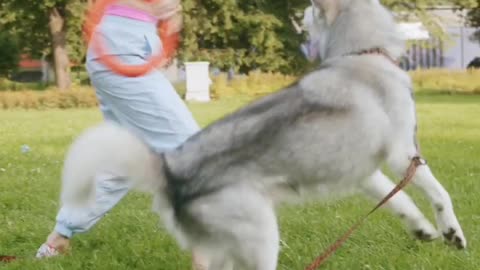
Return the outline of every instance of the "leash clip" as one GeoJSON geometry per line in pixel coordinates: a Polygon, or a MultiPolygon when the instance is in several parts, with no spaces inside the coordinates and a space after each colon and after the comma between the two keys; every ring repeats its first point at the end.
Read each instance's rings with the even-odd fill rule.
{"type": "Polygon", "coordinates": [[[416,167],[428,165],[427,160],[423,159],[420,155],[418,155],[414,156],[411,160],[415,165],[416,167]]]}

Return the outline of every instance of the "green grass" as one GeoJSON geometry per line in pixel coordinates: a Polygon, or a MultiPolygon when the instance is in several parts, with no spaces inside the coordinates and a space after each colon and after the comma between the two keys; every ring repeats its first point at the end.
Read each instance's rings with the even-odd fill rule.
{"type": "MultiPolygon", "coordinates": [[[[85,128],[101,120],[98,110],[49,110],[45,111],[0,111],[0,254],[17,255],[25,258],[14,263],[0,267],[6,269],[36,270],[41,269],[57,270],[64,269],[189,269],[190,255],[179,250],[174,241],[158,226],[158,218],[150,210],[150,197],[136,193],[131,194],[123,201],[89,233],[75,237],[72,255],[52,260],[36,261],[32,257],[53,226],[56,212],[58,208],[59,178],[63,156],[68,145],[76,135],[85,128]],[[23,155],[20,150],[23,144],[29,145],[33,151],[23,155]]],[[[397,269],[401,270],[468,269],[480,269],[480,211],[477,197],[480,193],[480,186],[477,181],[480,176],[480,96],[437,96],[418,95],[418,106],[421,146],[435,173],[450,193],[454,201],[456,211],[469,242],[468,251],[458,251],[443,244],[440,240],[430,243],[422,243],[411,238],[404,229],[399,220],[385,211],[376,212],[367,222],[327,264],[323,269],[397,269]]],[[[279,214],[282,237],[282,247],[279,270],[301,269],[348,228],[359,217],[371,208],[372,204],[362,198],[355,198],[325,205],[290,206],[280,209],[279,214]]],[[[192,104],[191,108],[201,124],[205,125],[244,104],[245,100],[228,100],[205,104],[192,104]]],[[[408,190],[431,219],[432,211],[420,193],[409,186],[408,190]]]]}

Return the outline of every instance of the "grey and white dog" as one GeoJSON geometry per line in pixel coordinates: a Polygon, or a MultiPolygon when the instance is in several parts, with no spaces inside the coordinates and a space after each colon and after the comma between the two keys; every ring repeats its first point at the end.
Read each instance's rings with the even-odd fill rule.
{"type": "MultiPolygon", "coordinates": [[[[378,202],[395,186],[379,169],[385,163],[400,177],[405,173],[413,157],[417,155],[415,105],[412,96],[412,84],[409,76],[393,62],[404,53],[404,45],[392,16],[377,0],[314,0],[315,28],[320,41],[318,49],[323,60],[321,66],[289,87],[253,103],[204,129],[175,150],[161,155],[153,153],[143,142],[129,131],[111,124],[102,124],[89,130],[75,141],[67,156],[64,166],[62,200],[64,204],[86,206],[94,197],[94,175],[105,170],[131,179],[133,187],[154,193],[154,207],[162,217],[167,229],[173,234],[183,248],[199,250],[211,260],[210,269],[217,270],[234,266],[238,269],[276,270],[279,247],[279,234],[274,207],[280,202],[309,198],[325,198],[331,194],[345,194],[351,191],[361,191],[378,202]]],[[[423,215],[406,193],[402,192],[388,202],[387,207],[402,219],[410,231],[418,238],[430,240],[442,234],[446,241],[460,248],[466,248],[466,240],[455,215],[450,196],[434,176],[428,166],[418,167],[413,183],[430,199],[436,214],[438,231],[423,215]]]]}

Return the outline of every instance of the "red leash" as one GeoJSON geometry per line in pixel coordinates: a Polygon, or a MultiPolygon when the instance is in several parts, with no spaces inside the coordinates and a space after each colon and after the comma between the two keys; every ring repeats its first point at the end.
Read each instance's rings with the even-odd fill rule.
{"type": "Polygon", "coordinates": [[[411,163],[407,170],[405,178],[380,202],[367,214],[356,223],[341,237],[333,244],[322,254],[313,261],[305,270],[314,270],[318,269],[321,265],[325,263],[327,259],[335,253],[348,239],[365,221],[368,217],[390,200],[390,199],[405,187],[413,178],[415,174],[417,167],[427,164],[424,160],[417,156],[413,158],[411,163]]]}
{"type": "Polygon", "coordinates": [[[17,258],[14,256],[8,256],[0,255],[0,262],[9,263],[15,261],[17,258]]]}

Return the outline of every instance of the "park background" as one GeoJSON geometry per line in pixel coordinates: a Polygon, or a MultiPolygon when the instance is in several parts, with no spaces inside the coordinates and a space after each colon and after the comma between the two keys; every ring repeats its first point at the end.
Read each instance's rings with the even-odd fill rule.
{"type": "MultiPolygon", "coordinates": [[[[61,168],[65,152],[72,140],[86,128],[101,121],[97,101],[84,67],[85,47],[81,33],[85,11],[93,2],[89,0],[0,0],[0,254],[18,255],[23,259],[8,265],[0,265],[4,269],[189,269],[189,255],[179,249],[172,238],[159,227],[157,216],[150,211],[151,197],[133,192],[91,232],[75,239],[72,255],[53,260],[37,261],[32,257],[53,226],[58,204],[61,168]]],[[[402,62],[402,67],[409,71],[414,81],[419,121],[419,133],[422,150],[439,179],[450,193],[469,243],[468,251],[458,251],[444,245],[441,240],[430,243],[420,243],[409,236],[398,219],[383,211],[376,213],[328,263],[324,269],[480,269],[480,212],[478,204],[480,168],[480,71],[466,67],[480,55],[480,0],[383,0],[384,4],[393,10],[399,22],[419,26],[411,29],[429,35],[408,40],[409,49],[402,62]]],[[[203,127],[253,100],[286,86],[317,65],[306,60],[300,49],[308,36],[300,31],[305,8],[310,4],[308,0],[183,0],[185,26],[176,60],[165,72],[182,97],[186,97],[185,62],[209,61],[210,91],[211,102],[187,102],[195,117],[203,127]]],[[[360,197],[331,203],[283,207],[278,211],[282,235],[282,247],[279,269],[301,269],[371,207],[372,203],[360,197]]],[[[420,193],[409,186],[408,191],[433,222],[434,217],[429,205],[420,193]]]]}

